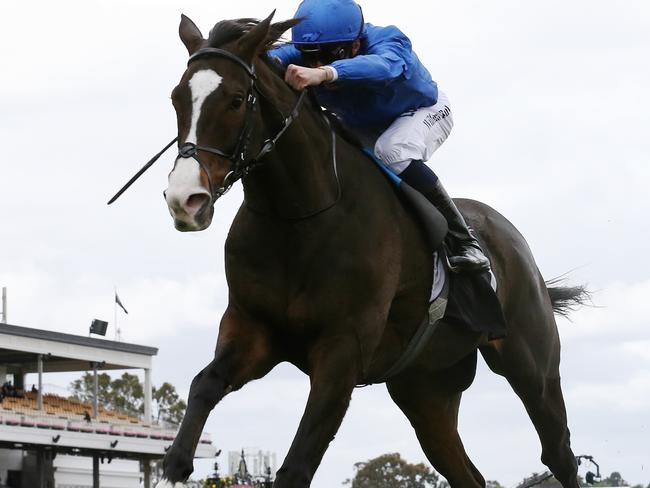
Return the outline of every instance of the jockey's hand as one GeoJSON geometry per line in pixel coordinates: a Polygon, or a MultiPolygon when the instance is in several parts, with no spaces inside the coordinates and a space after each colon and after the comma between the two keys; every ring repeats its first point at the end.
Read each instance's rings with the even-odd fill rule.
{"type": "Polygon", "coordinates": [[[327,80],[328,74],[325,69],[304,67],[291,64],[286,69],[285,80],[290,86],[296,90],[301,91],[310,86],[316,86],[321,84],[327,80]]]}

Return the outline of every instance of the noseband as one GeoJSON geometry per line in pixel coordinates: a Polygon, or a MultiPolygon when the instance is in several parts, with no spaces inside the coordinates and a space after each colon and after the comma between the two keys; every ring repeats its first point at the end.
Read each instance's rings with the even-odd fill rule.
{"type": "MultiPolygon", "coordinates": [[[[269,100],[256,85],[257,78],[254,65],[250,65],[234,54],[226,50],[215,48],[202,48],[195,53],[188,59],[188,67],[194,61],[207,57],[221,57],[231,60],[244,70],[248,76],[250,81],[246,101],[246,111],[244,124],[232,153],[228,154],[217,148],[189,143],[183,144],[179,149],[177,158],[191,158],[195,159],[207,177],[213,203],[227,192],[235,182],[242,178],[259,165],[262,157],[273,150],[279,139],[298,116],[306,91],[302,91],[291,113],[284,118],[282,126],[275,136],[264,141],[261,149],[255,157],[247,159],[248,149],[254,125],[254,117],[257,105],[258,96],[269,100]],[[197,156],[199,151],[211,153],[231,161],[231,168],[218,188],[213,187],[208,169],[205,165],[197,156]]],[[[109,205],[117,199],[178,140],[177,136],[149,161],[108,201],[109,205]]]]}

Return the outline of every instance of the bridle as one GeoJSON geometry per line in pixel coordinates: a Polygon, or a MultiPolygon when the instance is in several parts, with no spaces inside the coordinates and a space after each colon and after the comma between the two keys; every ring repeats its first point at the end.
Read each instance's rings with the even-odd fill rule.
{"type": "MultiPolygon", "coordinates": [[[[231,52],[222,49],[209,47],[200,49],[191,56],[188,61],[188,67],[194,61],[207,57],[220,57],[228,59],[243,69],[249,78],[249,86],[246,98],[246,112],[243,126],[232,153],[228,154],[218,148],[190,143],[183,144],[179,149],[177,158],[192,158],[196,160],[207,177],[213,203],[230,189],[234,183],[244,177],[260,164],[263,157],[274,149],[277,142],[297,117],[304,99],[306,91],[302,91],[289,115],[283,118],[282,126],[275,136],[265,140],[260,150],[255,157],[249,159],[248,154],[250,141],[254,125],[254,116],[257,109],[258,96],[270,101],[269,97],[263,94],[256,84],[257,78],[254,65],[250,65],[231,52]],[[199,152],[207,152],[229,160],[231,164],[231,169],[225,176],[220,187],[213,187],[209,172],[205,165],[197,156],[199,152]]],[[[150,160],[108,201],[109,206],[118,198],[177,141],[179,137],[175,138],[150,160]]],[[[275,105],[271,103],[276,111],[275,105]]]]}

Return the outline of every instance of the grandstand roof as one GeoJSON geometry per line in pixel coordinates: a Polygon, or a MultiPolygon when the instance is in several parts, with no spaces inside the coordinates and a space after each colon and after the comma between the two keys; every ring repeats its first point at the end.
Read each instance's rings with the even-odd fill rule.
{"type": "MultiPolygon", "coordinates": [[[[158,353],[158,348],[24,327],[0,323],[0,379],[7,374],[14,374],[14,385],[19,394],[5,396],[0,403],[0,448],[50,450],[54,452],[87,456],[100,456],[146,460],[162,458],[176,435],[176,428],[160,425],[151,425],[151,377],[152,357],[158,353]],[[95,367],[99,370],[144,368],[144,414],[142,419],[105,410],[101,405],[84,403],[71,399],[45,393],[42,387],[39,363],[43,372],[61,372],[86,371],[95,367]],[[24,385],[16,383],[24,374],[38,372],[39,386],[36,392],[24,391],[24,385]],[[93,418],[88,418],[93,410],[93,418]]],[[[214,457],[215,450],[208,435],[204,433],[198,443],[196,457],[214,457]]]]}
{"type": "Polygon", "coordinates": [[[151,357],[157,354],[158,349],[153,347],[69,334],[40,329],[29,328],[0,323],[0,364],[19,366],[26,373],[36,371],[36,359],[39,354],[44,356],[43,368],[45,372],[82,371],[89,369],[89,362],[101,362],[99,369],[151,368],[151,357]]]}

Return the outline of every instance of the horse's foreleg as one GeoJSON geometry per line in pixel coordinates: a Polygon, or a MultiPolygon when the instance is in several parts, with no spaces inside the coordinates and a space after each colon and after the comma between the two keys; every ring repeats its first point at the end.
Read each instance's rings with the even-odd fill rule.
{"type": "Polygon", "coordinates": [[[358,356],[358,346],[355,338],[347,337],[333,337],[320,343],[311,351],[309,359],[311,390],[298,430],[282,466],[277,473],[274,488],[302,488],[309,487],[315,472],[329,444],[334,437],[346,412],[358,375],[358,365],[350,360],[358,356]]]}
{"type": "Polygon", "coordinates": [[[206,421],[210,412],[225,395],[240,388],[249,381],[263,376],[277,364],[278,360],[273,355],[269,338],[264,327],[245,317],[229,306],[222,320],[214,359],[193,380],[190,389],[187,409],[177,435],[163,462],[163,480],[157,487],[164,488],[186,480],[193,471],[193,457],[206,421]]]}

